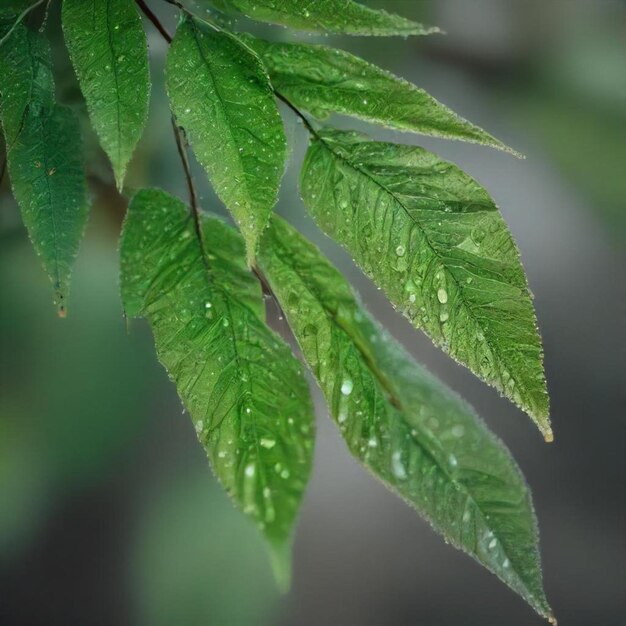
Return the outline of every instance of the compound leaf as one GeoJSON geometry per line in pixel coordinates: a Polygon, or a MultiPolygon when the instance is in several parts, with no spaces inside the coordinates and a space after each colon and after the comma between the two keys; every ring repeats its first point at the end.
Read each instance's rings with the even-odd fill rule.
{"type": "Polygon", "coordinates": [[[531,298],[517,248],[494,202],[481,186],[457,167],[418,147],[374,142],[356,133],[326,130],[320,132],[309,148],[302,171],[301,187],[305,203],[321,228],[349,250],[357,263],[385,292],[391,301],[417,328],[421,328],[444,350],[521,407],[532,417],[547,440],[552,440],[548,411],[548,399],[542,360],[543,355],[531,298]]]}
{"type": "Polygon", "coordinates": [[[239,223],[246,240],[249,262],[253,260],[259,236],[265,227],[276,200],[286,158],[286,140],[282,123],[265,70],[256,55],[229,33],[208,29],[192,18],[187,18],[180,25],[171,45],[167,60],[167,87],[172,109],[178,121],[186,130],[197,158],[206,170],[217,193],[239,223]]]}
{"type": "Polygon", "coordinates": [[[348,115],[396,129],[482,144],[514,153],[511,149],[488,133],[460,117],[420,88],[347,52],[323,46],[297,43],[270,42],[242,34],[241,38],[257,52],[265,64],[274,88],[295,105],[322,119],[333,113],[348,115]]]}
{"type": "Polygon", "coordinates": [[[41,36],[28,30],[21,23],[12,33],[0,58],[0,88],[2,95],[1,114],[7,145],[8,169],[14,194],[19,206],[31,240],[54,287],[59,314],[65,316],[71,270],[80,242],[88,214],[88,206],[82,158],[82,145],[78,120],[72,111],[55,103],[48,44],[41,36]]]}
{"type": "Polygon", "coordinates": [[[342,276],[321,256],[320,252],[283,221],[275,216],[262,244],[259,256],[262,269],[281,303],[303,355],[318,382],[350,451],[374,474],[424,516],[445,539],[475,558],[529,602],[542,616],[551,617],[551,612],[543,591],[536,523],[530,493],[510,453],[488,430],[471,408],[419,365],[369,317],[342,276]]]}
{"type": "Polygon", "coordinates": [[[146,40],[140,17],[132,0],[64,0],[62,14],[64,36],[87,106],[92,124],[112,164],[118,188],[122,188],[128,162],[142,134],[148,115],[150,87],[146,40]]]}
{"type": "Polygon", "coordinates": [[[314,430],[312,407],[302,369],[286,344],[263,323],[263,302],[259,284],[246,269],[243,241],[235,230],[214,217],[201,219],[202,246],[186,205],[159,190],[142,190],[136,194],[130,205],[121,240],[121,287],[125,310],[130,317],[147,317],[153,332],[159,360],[163,363],[194,423],[199,438],[217,476],[238,507],[258,524],[269,542],[279,577],[286,577],[291,531],[310,471],[314,430]]]}
{"type": "Polygon", "coordinates": [[[316,0],[312,2],[302,2],[302,0],[213,0],[213,4],[223,10],[235,10],[255,20],[276,24],[312,32],[325,32],[352,35],[381,36],[394,36],[424,35],[440,32],[438,28],[428,27],[405,18],[382,10],[374,10],[351,0],[316,0]]]}

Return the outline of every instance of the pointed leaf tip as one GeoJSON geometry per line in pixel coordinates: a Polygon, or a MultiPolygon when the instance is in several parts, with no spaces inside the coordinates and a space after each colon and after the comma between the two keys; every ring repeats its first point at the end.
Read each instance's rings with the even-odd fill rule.
{"type": "Polygon", "coordinates": [[[456,166],[419,147],[373,141],[360,134],[327,128],[321,130],[307,152],[301,173],[301,191],[305,204],[321,229],[349,251],[357,263],[385,293],[398,310],[417,328],[423,330],[441,348],[528,413],[545,438],[550,439],[549,402],[543,364],[543,352],[532,301],[516,244],[494,201],[482,186],[456,166]]]}
{"type": "Polygon", "coordinates": [[[267,224],[278,195],[278,191],[284,170],[287,149],[283,125],[266,71],[255,53],[230,33],[208,29],[196,20],[186,17],[179,26],[168,52],[166,67],[166,86],[172,110],[179,124],[185,129],[194,153],[206,172],[217,194],[235,218],[246,241],[249,264],[254,261],[258,240],[267,224]]]}
{"type": "Polygon", "coordinates": [[[537,529],[530,493],[509,451],[492,435],[470,407],[422,368],[374,322],[355,296],[349,284],[308,241],[275,215],[262,243],[259,256],[262,269],[282,307],[302,353],[327,400],[331,414],[353,455],[395,492],[418,510],[449,543],[466,551],[527,600],[540,615],[547,618],[552,614],[543,590],[537,529]]]}
{"type": "Polygon", "coordinates": [[[146,317],[152,327],[159,360],[166,367],[193,422],[199,439],[219,480],[241,511],[252,518],[269,543],[275,575],[282,587],[288,587],[290,538],[310,472],[315,429],[309,391],[301,367],[288,345],[264,324],[264,302],[259,282],[246,268],[244,240],[237,231],[220,220],[201,215],[201,237],[196,231],[187,206],[160,190],[140,190],[131,200],[122,232],[120,248],[121,286],[124,309],[129,317],[146,317]],[[207,250],[211,252],[209,263],[205,264],[207,250]]]}
{"type": "Polygon", "coordinates": [[[121,192],[128,164],[147,122],[150,93],[150,81],[147,43],[140,16],[134,3],[126,0],[64,0],[62,7],[62,20],[65,41],[86,102],[90,120],[102,146],[112,165],[117,188],[121,192]]]}
{"type": "Polygon", "coordinates": [[[268,541],[268,546],[270,557],[270,561],[275,580],[279,590],[282,594],[286,594],[290,590],[291,584],[292,570],[291,541],[268,541]]]}

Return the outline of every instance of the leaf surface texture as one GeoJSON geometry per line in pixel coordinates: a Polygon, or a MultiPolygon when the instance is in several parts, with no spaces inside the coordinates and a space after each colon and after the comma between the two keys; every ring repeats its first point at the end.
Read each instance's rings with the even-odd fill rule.
{"type": "Polygon", "coordinates": [[[276,199],[285,164],[286,142],[283,126],[266,73],[258,58],[250,49],[228,33],[209,29],[189,17],[181,23],[171,45],[167,61],[167,87],[172,109],[178,122],[185,128],[196,156],[205,169],[218,195],[237,220],[246,240],[249,260],[253,259],[259,236],[267,223],[276,199]]]}
{"type": "Polygon", "coordinates": [[[255,20],[276,24],[312,32],[325,32],[352,35],[379,36],[394,36],[424,35],[439,32],[439,29],[426,26],[387,11],[372,9],[352,0],[317,0],[313,1],[291,0],[217,0],[211,3],[224,10],[235,10],[255,20]]]}
{"type": "Polygon", "coordinates": [[[321,228],[349,251],[359,266],[383,289],[390,300],[416,327],[424,330],[437,345],[517,404],[531,416],[548,441],[552,438],[548,413],[548,398],[543,367],[543,354],[530,293],[515,243],[494,202],[478,183],[455,166],[418,147],[374,142],[356,133],[325,129],[311,144],[302,169],[301,189],[305,203],[321,228]]]}
{"type": "Polygon", "coordinates": [[[274,88],[296,106],[321,119],[327,118],[333,112],[381,124],[395,129],[482,144],[510,152],[514,152],[488,133],[460,117],[425,91],[398,77],[347,52],[323,46],[297,43],[270,42],[242,34],[243,39],[259,54],[269,73],[274,88]]]}
{"type": "Polygon", "coordinates": [[[302,369],[286,344],[265,325],[263,302],[259,284],[246,269],[243,239],[232,229],[216,218],[202,218],[203,253],[187,206],[160,190],[142,190],[133,198],[123,230],[121,248],[122,298],[129,317],[147,317],[153,332],[159,360],[164,365],[192,419],[216,475],[239,508],[256,522],[271,546],[278,571],[284,576],[292,529],[310,471],[314,431],[312,407],[302,369]]]}
{"type": "Polygon", "coordinates": [[[376,324],[357,300],[348,283],[308,241],[276,216],[264,239],[260,255],[261,266],[285,312],[304,356],[321,388],[332,414],[352,454],[387,486],[415,508],[449,542],[471,555],[528,601],[542,615],[549,617],[551,612],[543,592],[536,523],[530,495],[520,472],[507,449],[492,435],[470,407],[414,361],[405,351],[376,324]]]}
{"type": "Polygon", "coordinates": [[[128,162],[141,136],[147,119],[149,102],[150,86],[146,40],[140,17],[132,0],[64,0],[62,11],[63,29],[66,42],[87,106],[92,124],[112,164],[118,188],[122,188],[128,162]]]}
{"type": "Polygon", "coordinates": [[[33,245],[53,285],[60,315],[64,315],[66,311],[71,269],[76,256],[88,214],[85,178],[82,159],[82,145],[78,120],[71,110],[54,102],[54,85],[50,67],[50,54],[48,45],[44,38],[19,24],[3,47],[3,52],[0,56],[0,89],[2,96],[0,111],[7,144],[8,169],[14,194],[33,245]]]}

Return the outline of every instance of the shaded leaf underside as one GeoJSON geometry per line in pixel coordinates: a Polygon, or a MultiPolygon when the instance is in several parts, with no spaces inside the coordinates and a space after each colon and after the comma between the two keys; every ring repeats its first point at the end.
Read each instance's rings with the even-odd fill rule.
{"type": "Polygon", "coordinates": [[[3,47],[0,63],[0,90],[2,94],[1,114],[7,145],[8,168],[14,194],[19,206],[32,243],[53,284],[59,314],[65,315],[71,270],[87,218],[88,208],[82,158],[82,145],[78,120],[71,110],[54,103],[54,85],[50,67],[50,54],[47,42],[39,35],[19,24],[3,47]]]}

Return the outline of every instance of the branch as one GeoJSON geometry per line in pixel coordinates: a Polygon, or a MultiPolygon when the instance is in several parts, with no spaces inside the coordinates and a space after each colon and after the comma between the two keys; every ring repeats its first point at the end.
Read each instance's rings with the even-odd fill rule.
{"type": "Polygon", "coordinates": [[[144,0],[135,0],[137,4],[141,10],[145,15],[152,23],[169,45],[173,41],[171,36],[164,27],[158,18],[153,12],[147,5],[144,0]]]}
{"type": "Polygon", "coordinates": [[[191,210],[196,234],[200,242],[202,250],[204,262],[208,267],[208,263],[204,249],[204,242],[200,220],[200,209],[198,203],[198,198],[192,176],[184,138],[181,128],[177,125],[174,117],[172,114],[171,121],[176,143],[178,153],[183,167],[189,195],[191,210]]]}
{"type": "MultiPolygon", "coordinates": [[[[177,149],[184,171],[188,189],[195,230],[201,246],[204,263],[208,268],[208,261],[206,257],[200,219],[200,212],[196,192],[191,173],[189,161],[181,128],[177,124],[173,115],[171,120],[176,142],[177,149]]],[[[259,281],[265,294],[271,297],[278,309],[280,318],[285,319],[284,313],[279,301],[266,278],[258,266],[254,265],[250,268],[259,281]]],[[[146,4],[144,0],[134,0],[146,16],[153,24],[157,30],[169,44],[172,40],[171,36],[163,26],[158,18],[146,4]]],[[[313,136],[320,137],[303,113],[284,96],[272,87],[273,94],[294,112],[303,123],[305,127],[313,136]]],[[[176,0],[163,0],[167,3],[176,7],[187,14],[199,20],[217,30],[221,30],[218,26],[207,20],[196,16],[176,0]]]]}

